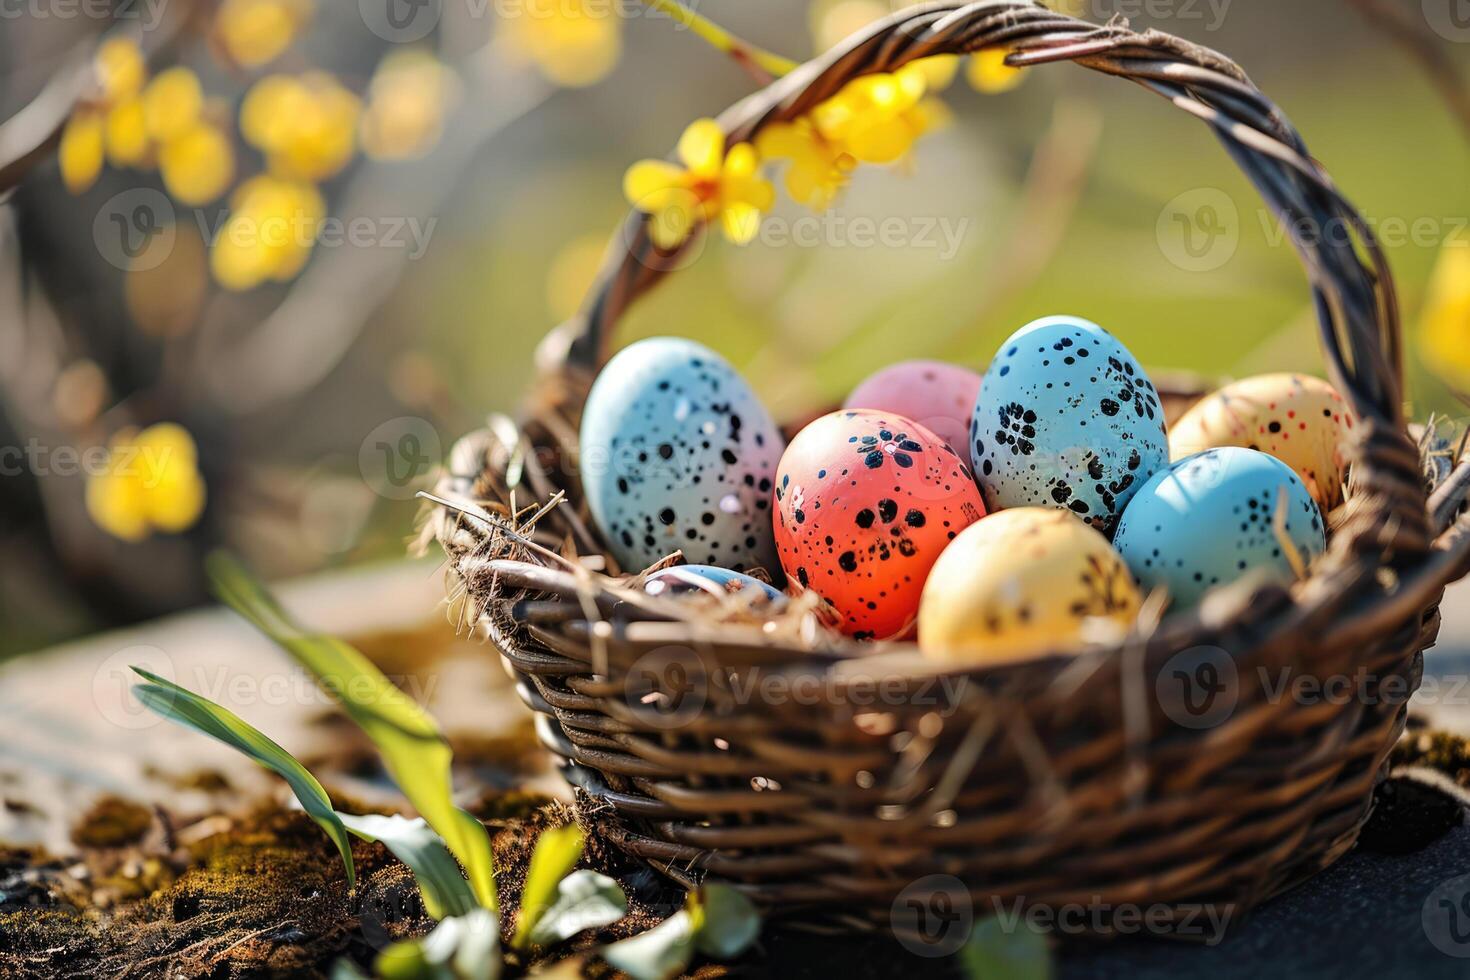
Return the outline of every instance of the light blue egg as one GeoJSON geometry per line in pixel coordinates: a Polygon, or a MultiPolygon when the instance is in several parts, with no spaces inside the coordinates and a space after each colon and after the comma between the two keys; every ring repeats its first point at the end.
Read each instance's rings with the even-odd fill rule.
{"type": "Polygon", "coordinates": [[[774,475],[785,445],[779,430],[744,380],[720,355],[690,340],[661,337],[636,342],[615,355],[601,371],[588,396],[582,420],[580,470],[589,508],[611,551],[626,571],[639,570],[680,549],[690,562],[740,569],[762,568],[779,573],[774,542],[771,505],[774,475]]]}
{"type": "Polygon", "coordinates": [[[1293,469],[1266,453],[1229,446],[1192,455],[1157,474],[1138,491],[1124,513],[1113,543],[1145,590],[1165,586],[1177,605],[1192,606],[1210,589],[1264,569],[1269,579],[1287,584],[1295,579],[1294,569],[1275,532],[1273,523],[1278,505],[1285,507],[1285,533],[1303,560],[1309,562],[1326,551],[1325,528],[1318,507],[1293,469]]]}
{"type": "Polygon", "coordinates": [[[773,604],[784,604],[785,596],[772,586],[750,576],[724,568],[707,565],[683,565],[664,569],[648,576],[643,590],[650,595],[675,595],[720,593],[733,594],[753,591],[773,604]]]}
{"type": "Polygon", "coordinates": [[[971,423],[971,458],[988,510],[1036,505],[1069,510],[1101,531],[1110,534],[1132,494],[1169,461],[1163,411],[1155,389],[1129,351],[1098,325],[1077,317],[1059,316],[1038,320],[1016,332],[1002,346],[986,372],[971,423]]]}

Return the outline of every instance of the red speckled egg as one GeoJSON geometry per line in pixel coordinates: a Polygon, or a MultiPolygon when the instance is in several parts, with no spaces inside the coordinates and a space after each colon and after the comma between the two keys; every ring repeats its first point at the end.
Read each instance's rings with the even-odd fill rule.
{"type": "Polygon", "coordinates": [[[914,624],[928,572],[951,538],[986,514],[983,501],[967,464],[937,435],[896,413],[847,409],[821,417],[802,430],[789,445],[777,469],[775,536],[780,560],[791,582],[814,590],[830,604],[840,618],[840,629],[854,637],[886,639],[903,635],[914,624]]]}

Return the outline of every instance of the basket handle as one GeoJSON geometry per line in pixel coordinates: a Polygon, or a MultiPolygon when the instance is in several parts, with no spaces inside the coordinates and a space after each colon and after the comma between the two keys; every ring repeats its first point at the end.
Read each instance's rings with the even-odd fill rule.
{"type": "MultiPolygon", "coordinates": [[[[1136,32],[1119,22],[1101,26],[1050,10],[1031,0],[944,0],[897,11],[732,107],[718,119],[730,145],[751,140],[766,126],[801,116],[860,75],[895,70],[918,58],[1001,47],[1010,50],[1009,64],[1023,66],[1065,61],[1139,83],[1208,124],[1284,225],[1306,269],[1317,312],[1329,376],[1358,414],[1354,504],[1332,545],[1343,556],[1372,554],[1394,565],[1423,555],[1432,544],[1417,451],[1407,436],[1402,405],[1402,359],[1399,314],[1387,260],[1370,227],[1310,155],[1296,130],[1235,63],[1214,51],[1158,31],[1136,32]],[[1350,229],[1356,243],[1344,235],[1312,234],[1311,229],[1350,229]]],[[[646,216],[634,210],[627,219],[582,313],[556,333],[542,353],[557,366],[586,379],[603,363],[614,326],[632,302],[676,269],[689,243],[667,252],[651,243],[646,216]]]]}

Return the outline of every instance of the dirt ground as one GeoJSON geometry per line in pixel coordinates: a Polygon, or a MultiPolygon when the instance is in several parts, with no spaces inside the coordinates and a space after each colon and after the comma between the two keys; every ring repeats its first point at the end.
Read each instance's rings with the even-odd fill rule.
{"type": "MultiPolygon", "coordinates": [[[[264,677],[286,669],[274,650],[220,613],[189,616],[149,633],[73,650],[0,675],[0,717],[7,718],[0,757],[0,978],[127,977],[212,978],[324,976],[341,956],[366,967],[384,945],[431,929],[410,874],[379,845],[354,840],[358,887],[349,893],[340,861],[317,826],[287,806],[282,785],[199,735],[118,715],[110,701],[112,662],[144,648],[164,653],[180,682],[208,689],[217,668],[264,677]],[[77,692],[91,686],[92,701],[79,709],[77,692]]],[[[528,857],[540,832],[574,819],[565,787],[553,776],[499,665],[484,646],[455,639],[451,629],[389,623],[354,639],[394,679],[420,685],[456,750],[455,785],[475,789],[460,801],[491,827],[504,905],[514,909],[528,857]]],[[[1443,785],[1470,786],[1470,745],[1458,736],[1416,728],[1402,742],[1393,760],[1401,775],[1383,785],[1359,850],[1408,859],[1464,822],[1463,809],[1443,785]]],[[[280,740],[320,776],[340,810],[387,813],[397,801],[368,744],[327,703],[289,699],[251,704],[242,714],[280,740]]],[[[699,976],[886,977],[920,971],[927,976],[948,976],[951,963],[913,958],[885,937],[824,937],[771,923],[755,949],[736,964],[699,966],[699,976]]],[[[587,955],[592,946],[645,929],[679,906],[681,895],[650,869],[631,864],[591,835],[582,864],[617,878],[630,898],[628,918],[559,952],[593,975],[611,972],[587,955]]],[[[1127,976],[1160,956],[1152,949],[1105,954],[1063,952],[1061,976],[1127,976]]],[[[330,595],[297,596],[313,609],[331,608],[330,595]]],[[[404,603],[421,611],[425,596],[409,593],[404,603]]],[[[361,609],[361,582],[354,582],[353,608],[361,609]]],[[[512,974],[546,965],[514,962],[512,974]]]]}

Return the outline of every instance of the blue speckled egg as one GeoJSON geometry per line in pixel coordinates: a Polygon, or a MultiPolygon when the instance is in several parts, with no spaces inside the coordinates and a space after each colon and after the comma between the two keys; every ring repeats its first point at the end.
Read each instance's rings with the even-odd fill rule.
{"type": "Polygon", "coordinates": [[[1061,316],[1038,320],[1014,333],[999,350],[984,377],[970,428],[971,462],[989,510],[1038,505],[1069,510],[1105,534],[1111,532],[1130,497],[1169,460],[1163,410],[1153,386],[1128,350],[1098,325],[1077,317],[1061,316]]]}
{"type": "Polygon", "coordinates": [[[1192,606],[1210,589],[1262,569],[1282,584],[1293,581],[1296,574],[1272,526],[1280,498],[1284,497],[1287,536],[1305,563],[1323,554],[1326,544],[1323,520],[1317,506],[1296,472],[1280,460],[1260,451],[1227,446],[1189,456],[1156,475],[1138,490],[1123,515],[1113,543],[1146,590],[1165,586],[1177,605],[1192,606]]]}
{"type": "Polygon", "coordinates": [[[591,514],[617,561],[628,571],[643,569],[678,549],[692,562],[742,570],[759,567],[777,572],[771,508],[774,475],[785,445],[778,429],[745,381],[723,358],[700,344],[677,338],[660,337],[638,341],[616,354],[602,370],[588,395],[580,431],[580,472],[591,514]]]}
{"type": "Polygon", "coordinates": [[[785,596],[772,586],[748,575],[709,565],[683,565],[663,569],[647,576],[644,582],[644,590],[648,595],[669,596],[697,594],[706,595],[746,595],[752,593],[758,598],[778,607],[785,604],[785,596]]]}

